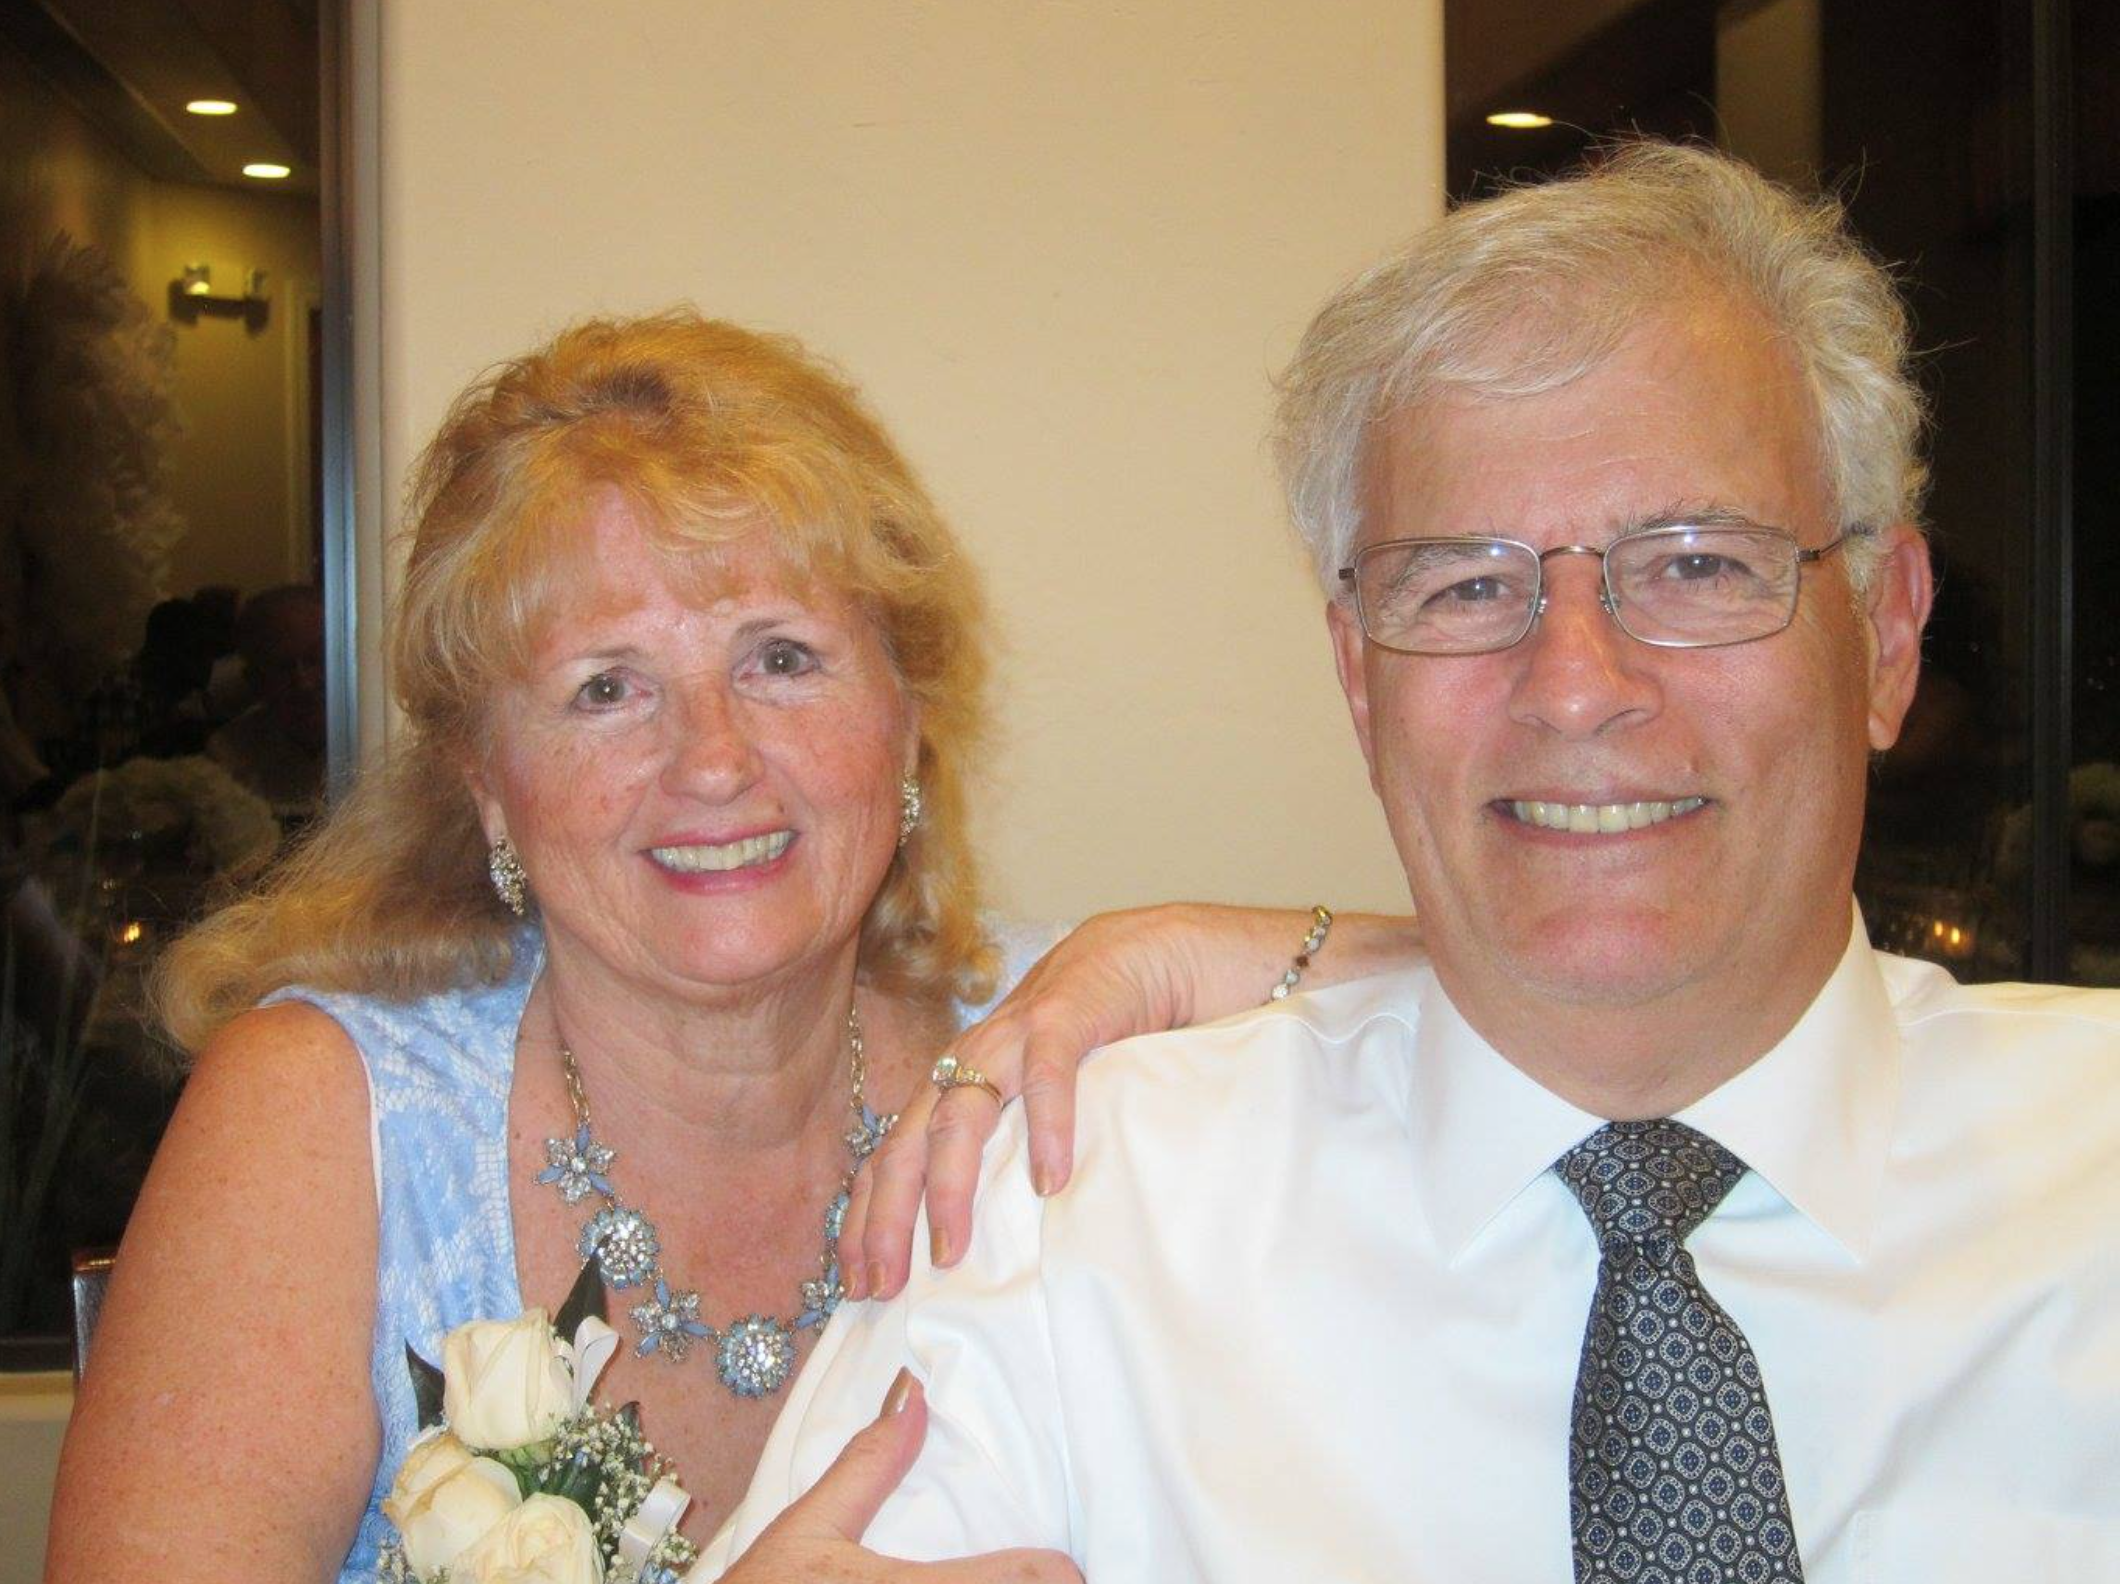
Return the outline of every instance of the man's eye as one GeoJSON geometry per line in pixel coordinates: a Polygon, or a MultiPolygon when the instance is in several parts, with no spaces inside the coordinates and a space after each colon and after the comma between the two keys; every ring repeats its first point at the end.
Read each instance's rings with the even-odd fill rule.
{"type": "Polygon", "coordinates": [[[1725,554],[1703,552],[1671,556],[1663,565],[1660,575],[1668,580],[1682,582],[1712,581],[1723,577],[1743,575],[1749,570],[1725,554]]]}
{"type": "Polygon", "coordinates": [[[1504,591],[1501,579],[1489,577],[1479,577],[1460,581],[1443,590],[1440,597],[1446,600],[1464,603],[1493,601],[1502,597],[1504,591]]]}
{"type": "Polygon", "coordinates": [[[1479,576],[1450,582],[1423,596],[1423,604],[1432,606],[1489,603],[1506,598],[1510,592],[1507,580],[1492,576],[1479,576]]]}
{"type": "Polygon", "coordinates": [[[775,639],[767,642],[759,652],[759,668],[767,674],[778,676],[802,675],[815,668],[817,661],[813,651],[801,643],[787,639],[775,639]]]}
{"type": "Polygon", "coordinates": [[[608,709],[624,703],[631,694],[631,688],[624,677],[615,672],[600,672],[586,680],[577,691],[575,698],[578,704],[591,709],[608,709]]]}

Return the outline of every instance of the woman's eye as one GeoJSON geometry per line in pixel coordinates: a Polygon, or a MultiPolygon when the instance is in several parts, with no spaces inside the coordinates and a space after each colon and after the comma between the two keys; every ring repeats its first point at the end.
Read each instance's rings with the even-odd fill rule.
{"type": "Polygon", "coordinates": [[[631,690],[625,678],[615,672],[600,672],[586,680],[576,692],[576,703],[591,709],[608,709],[624,703],[630,695],[631,690]]]}
{"type": "Polygon", "coordinates": [[[764,644],[759,652],[759,668],[768,675],[783,676],[801,675],[815,668],[817,661],[814,652],[801,643],[787,639],[773,639],[764,644]]]}

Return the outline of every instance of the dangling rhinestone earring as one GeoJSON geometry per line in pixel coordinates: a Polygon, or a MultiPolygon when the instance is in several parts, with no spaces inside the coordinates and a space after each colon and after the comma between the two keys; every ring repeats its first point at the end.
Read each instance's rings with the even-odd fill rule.
{"type": "Polygon", "coordinates": [[[900,781],[901,811],[897,841],[898,848],[903,849],[921,822],[923,815],[922,791],[918,779],[908,774],[900,781]]]}
{"type": "Polygon", "coordinates": [[[506,908],[517,917],[525,916],[527,905],[527,875],[510,840],[504,835],[489,847],[489,874],[495,894],[506,908]]]}

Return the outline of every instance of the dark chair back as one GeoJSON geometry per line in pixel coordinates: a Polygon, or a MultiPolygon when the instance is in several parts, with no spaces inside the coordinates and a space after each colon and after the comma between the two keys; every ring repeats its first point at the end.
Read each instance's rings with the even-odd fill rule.
{"type": "Polygon", "coordinates": [[[72,1262],[72,1286],[74,1333],[74,1375],[77,1385],[85,1369],[92,1337],[98,1322],[114,1258],[114,1251],[109,1249],[84,1249],[75,1252],[72,1262]]]}

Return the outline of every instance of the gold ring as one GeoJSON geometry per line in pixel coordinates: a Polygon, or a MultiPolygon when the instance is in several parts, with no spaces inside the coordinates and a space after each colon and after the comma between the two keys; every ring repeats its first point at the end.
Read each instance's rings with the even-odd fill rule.
{"type": "Polygon", "coordinates": [[[944,1055],[935,1062],[930,1075],[931,1082],[945,1094],[956,1088],[973,1087],[983,1090],[999,1104],[1005,1103],[998,1087],[976,1068],[959,1062],[954,1055],[944,1055]]]}

